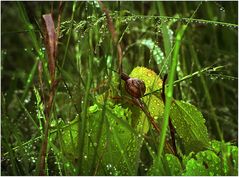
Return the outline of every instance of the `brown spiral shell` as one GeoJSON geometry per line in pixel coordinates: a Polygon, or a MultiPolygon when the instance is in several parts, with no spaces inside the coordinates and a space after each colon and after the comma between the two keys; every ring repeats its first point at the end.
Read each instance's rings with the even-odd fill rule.
{"type": "Polygon", "coordinates": [[[145,84],[144,81],[141,80],[136,78],[130,78],[125,81],[126,82],[125,87],[126,91],[132,96],[136,98],[141,98],[144,94],[146,90],[145,84]]]}

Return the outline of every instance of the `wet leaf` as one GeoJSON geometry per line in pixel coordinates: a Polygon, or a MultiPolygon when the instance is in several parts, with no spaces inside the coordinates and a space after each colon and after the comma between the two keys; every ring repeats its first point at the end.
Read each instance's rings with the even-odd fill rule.
{"type": "Polygon", "coordinates": [[[201,150],[209,145],[209,140],[208,135],[207,128],[205,125],[205,120],[202,115],[203,114],[199,111],[198,111],[196,107],[188,103],[181,101],[179,101],[175,100],[172,104],[171,112],[170,116],[172,121],[172,123],[175,128],[177,133],[182,139],[185,146],[186,152],[188,153],[192,151],[197,152],[201,150]]]}
{"type": "Polygon", "coordinates": [[[153,163],[149,170],[147,174],[149,176],[162,176],[166,174],[166,172],[164,166],[164,161],[162,159],[158,159],[156,156],[153,161],[153,163]]]}
{"type": "Polygon", "coordinates": [[[203,165],[203,164],[200,163],[194,159],[190,159],[187,163],[186,165],[186,169],[184,173],[181,175],[186,176],[208,176],[208,173],[206,169],[203,165]]]}
{"type": "Polygon", "coordinates": [[[122,175],[135,174],[135,170],[137,169],[138,155],[140,151],[142,141],[142,137],[138,137],[134,131],[128,130],[132,127],[126,125],[127,115],[131,115],[126,107],[126,109],[119,105],[115,105],[113,106],[109,103],[107,103],[106,108],[105,120],[102,126],[102,130],[101,134],[100,141],[98,141],[98,137],[100,125],[99,123],[102,119],[102,109],[101,105],[95,105],[91,107],[92,111],[88,118],[89,122],[85,139],[84,153],[83,157],[79,157],[78,150],[78,146],[81,141],[78,135],[80,120],[77,118],[71,122],[70,122],[68,126],[64,128],[62,132],[58,134],[58,138],[62,139],[61,146],[62,144],[62,149],[67,158],[73,163],[80,158],[83,158],[83,174],[106,175],[122,175]],[[93,160],[97,160],[93,166],[93,160]],[[96,167],[100,165],[100,168],[96,168],[96,167]],[[95,155],[97,156],[95,159],[95,155]]]}
{"type": "Polygon", "coordinates": [[[170,175],[174,176],[178,176],[181,175],[182,169],[179,159],[175,156],[171,154],[166,154],[165,157],[167,161],[169,170],[170,171],[170,175]]]}
{"type": "Polygon", "coordinates": [[[228,142],[228,143],[215,140],[212,140],[210,143],[210,149],[216,153],[220,157],[221,161],[221,166],[219,167],[222,172],[221,171],[221,175],[233,175],[237,176],[238,174],[238,147],[233,145],[232,144],[228,142]]]}
{"type": "Polygon", "coordinates": [[[199,162],[204,165],[210,176],[221,175],[221,170],[220,165],[221,161],[219,157],[213,152],[209,150],[205,150],[207,151],[202,151],[198,153],[197,153],[196,157],[198,162],[199,162]]]}
{"type": "MultiPolygon", "coordinates": [[[[150,93],[154,91],[159,90],[162,86],[162,81],[158,75],[153,71],[144,67],[135,67],[130,74],[130,77],[135,78],[137,78],[144,81],[146,88],[145,94],[149,94],[146,96],[142,97],[142,99],[146,105],[150,113],[150,115],[156,119],[162,119],[163,118],[164,106],[163,102],[159,93],[151,94],[150,93]]],[[[137,129],[138,130],[144,133],[147,133],[149,129],[149,122],[146,115],[141,111],[137,108],[132,107],[132,111],[133,115],[132,114],[132,119],[134,119],[137,129]]]]}

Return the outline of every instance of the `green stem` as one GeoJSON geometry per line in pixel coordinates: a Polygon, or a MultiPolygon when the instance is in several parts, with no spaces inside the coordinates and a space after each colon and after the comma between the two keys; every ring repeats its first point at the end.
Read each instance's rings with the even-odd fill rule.
{"type": "Polygon", "coordinates": [[[180,47],[182,37],[184,32],[186,28],[186,25],[183,25],[179,31],[176,37],[176,42],[174,46],[174,49],[172,61],[172,66],[170,70],[169,77],[169,86],[167,90],[166,91],[166,100],[165,107],[164,118],[161,131],[160,139],[160,143],[158,149],[158,156],[159,158],[162,154],[165,141],[166,135],[169,119],[171,103],[173,94],[173,90],[174,80],[176,69],[178,61],[178,55],[180,47]]]}
{"type": "Polygon", "coordinates": [[[68,50],[69,45],[71,37],[71,36],[73,29],[73,25],[75,12],[76,4],[76,0],[73,5],[72,10],[71,23],[70,30],[66,45],[65,50],[63,61],[61,67],[62,68],[63,68],[65,61],[68,50]]]}

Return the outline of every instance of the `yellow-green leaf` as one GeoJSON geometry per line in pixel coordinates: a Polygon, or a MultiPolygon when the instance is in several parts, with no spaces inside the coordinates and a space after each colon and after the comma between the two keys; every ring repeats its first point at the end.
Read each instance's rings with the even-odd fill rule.
{"type": "MultiPolygon", "coordinates": [[[[154,91],[159,90],[162,86],[162,81],[158,75],[153,71],[147,68],[143,67],[135,67],[130,74],[130,77],[135,78],[137,78],[144,81],[145,83],[146,89],[145,94],[151,93],[154,91]]],[[[156,94],[150,94],[141,98],[144,102],[146,105],[150,113],[150,115],[156,119],[160,118],[162,121],[164,109],[164,104],[159,93],[156,94]]],[[[136,109],[132,108],[133,117],[132,117],[137,123],[137,130],[141,131],[143,133],[147,133],[149,129],[149,122],[146,115],[141,111],[139,112],[138,108],[136,109]]]]}

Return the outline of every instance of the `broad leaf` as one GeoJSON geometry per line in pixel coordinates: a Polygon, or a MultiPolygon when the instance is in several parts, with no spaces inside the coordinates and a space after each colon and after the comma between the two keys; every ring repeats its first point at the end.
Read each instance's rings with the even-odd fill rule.
{"type": "Polygon", "coordinates": [[[238,147],[233,145],[230,143],[229,142],[227,143],[215,140],[213,140],[210,142],[211,146],[210,149],[216,153],[220,157],[221,161],[221,166],[220,168],[222,171],[221,175],[233,175],[237,176],[238,174],[238,147]]]}
{"type": "MultiPolygon", "coordinates": [[[[150,93],[156,90],[159,90],[162,86],[162,81],[157,74],[153,71],[144,67],[137,67],[132,70],[130,77],[135,78],[137,78],[144,81],[145,83],[146,89],[145,94],[149,95],[142,97],[141,99],[143,100],[147,107],[152,117],[156,119],[162,120],[163,119],[164,105],[160,95],[158,94],[149,94],[150,93]]],[[[147,116],[141,111],[139,111],[139,108],[133,107],[131,105],[132,114],[133,126],[134,128],[134,123],[137,128],[137,130],[143,133],[147,133],[149,129],[149,124],[147,116]]]]}
{"type": "Polygon", "coordinates": [[[186,169],[184,173],[181,175],[186,176],[208,176],[208,173],[205,167],[199,162],[194,159],[190,159],[187,163],[186,165],[186,169]]]}
{"type": "Polygon", "coordinates": [[[174,176],[181,175],[182,171],[182,167],[180,162],[178,158],[175,156],[171,154],[164,154],[166,155],[161,158],[163,159],[159,159],[155,156],[152,158],[154,158],[153,163],[148,172],[147,175],[158,176],[169,175],[174,176]]]}
{"type": "Polygon", "coordinates": [[[207,151],[202,151],[198,153],[197,153],[196,157],[198,162],[199,162],[205,166],[207,171],[210,176],[221,175],[221,170],[220,166],[221,162],[220,158],[213,152],[209,150],[205,150],[207,151]]]}
{"type": "Polygon", "coordinates": [[[151,167],[150,167],[148,172],[147,175],[150,176],[163,176],[167,174],[165,166],[166,165],[164,159],[160,159],[156,157],[154,157],[153,163],[151,167]]]}
{"type": "Polygon", "coordinates": [[[205,125],[205,120],[202,115],[201,112],[196,109],[196,107],[188,103],[181,101],[174,100],[172,104],[171,112],[170,116],[172,121],[172,123],[175,128],[177,133],[182,139],[185,146],[185,149],[187,153],[191,152],[192,151],[197,152],[201,150],[209,145],[209,141],[207,129],[205,125]]]}
{"type": "Polygon", "coordinates": [[[179,159],[175,156],[171,154],[167,154],[165,155],[167,162],[171,177],[172,176],[177,176],[181,175],[182,169],[179,159]]]}
{"type": "Polygon", "coordinates": [[[237,176],[238,174],[238,148],[228,143],[221,142],[219,141],[214,140],[210,142],[211,146],[209,148],[210,150],[201,151],[197,153],[196,154],[192,152],[187,156],[183,156],[183,166],[185,166],[186,167],[184,171],[183,175],[198,175],[223,176],[227,176],[232,175],[237,176]]]}
{"type": "Polygon", "coordinates": [[[87,131],[86,135],[84,142],[84,152],[83,157],[79,157],[78,152],[78,147],[79,143],[82,143],[78,135],[80,121],[78,118],[72,121],[58,136],[61,140],[61,147],[65,156],[67,157],[68,161],[75,165],[79,158],[83,158],[82,174],[87,175],[91,174],[98,175],[132,175],[137,173],[137,166],[140,150],[143,142],[142,138],[138,137],[136,133],[127,122],[126,120],[131,114],[127,109],[123,109],[120,105],[116,105],[112,107],[107,102],[106,108],[106,112],[104,116],[104,122],[102,115],[102,105],[94,105],[89,108],[89,122],[87,131]]]}

